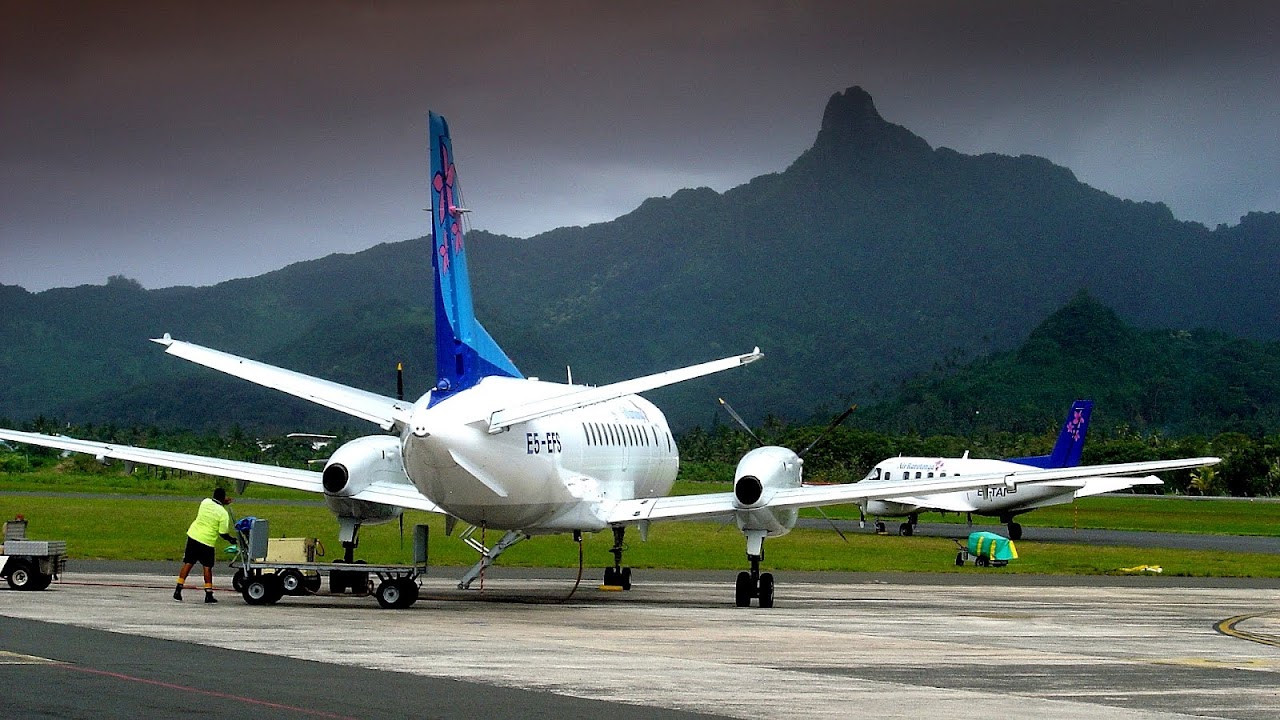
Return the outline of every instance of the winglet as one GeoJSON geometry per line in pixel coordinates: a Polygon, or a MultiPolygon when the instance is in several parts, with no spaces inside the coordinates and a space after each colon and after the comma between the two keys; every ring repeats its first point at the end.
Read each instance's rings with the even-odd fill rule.
{"type": "Polygon", "coordinates": [[[165,347],[171,346],[174,341],[169,333],[165,332],[162,338],[154,338],[150,341],[160,344],[167,346],[165,347]]]}

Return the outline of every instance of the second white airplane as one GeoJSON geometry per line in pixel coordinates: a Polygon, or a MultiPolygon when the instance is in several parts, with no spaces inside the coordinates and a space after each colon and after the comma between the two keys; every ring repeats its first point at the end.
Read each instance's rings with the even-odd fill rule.
{"type": "MultiPolygon", "coordinates": [[[[864,515],[876,517],[876,531],[883,533],[886,529],[878,517],[906,517],[907,521],[899,526],[899,535],[912,535],[920,513],[934,511],[998,517],[1007,526],[1010,539],[1022,539],[1022,526],[1013,518],[1034,509],[1071,502],[1077,498],[1128,489],[1137,485],[1159,485],[1163,482],[1157,476],[1129,477],[1083,475],[1021,487],[995,487],[937,493],[922,492],[889,500],[867,498],[860,503],[864,515]]],[[[959,458],[917,457],[896,457],[878,463],[862,482],[877,482],[894,478],[908,482],[927,482],[936,477],[959,477],[1003,471],[1015,472],[1033,468],[1070,468],[1078,465],[1086,438],[1093,405],[1090,400],[1077,400],[1069,410],[1053,449],[1049,455],[1000,460],[969,458],[967,453],[959,458]]]]}
{"type": "Polygon", "coordinates": [[[157,340],[172,355],[378,424],[386,433],[358,438],[336,449],[321,473],[0,429],[4,439],[321,493],[339,522],[339,535],[350,561],[362,524],[392,521],[408,508],[446,514],[449,531],[458,519],[474,527],[507,531],[498,544],[487,548],[466,533],[462,534],[481,556],[458,584],[466,588],[507,548],[534,535],[611,530],[614,536],[614,565],[605,569],[605,583],[630,587],[631,569],[622,566],[624,529],[656,521],[733,516],[746,537],[750,571],[741,572],[736,589],[739,606],[756,597],[762,607],[773,606],[773,577],[760,571],[764,538],[786,534],[794,525],[798,508],[985,487],[1012,488],[1024,483],[1087,476],[1127,475],[1193,467],[1217,461],[1214,457],[1073,469],[1000,471],[921,481],[885,478],[838,486],[805,486],[800,456],[786,448],[766,447],[747,452],[736,469],[733,492],[669,497],[680,459],[664,414],[638,393],[751,363],[761,358],[760,350],[595,388],[525,378],[474,317],[462,222],[464,210],[447,124],[441,116],[429,115],[437,383],[415,402],[379,395],[163,336],[157,340]]]}

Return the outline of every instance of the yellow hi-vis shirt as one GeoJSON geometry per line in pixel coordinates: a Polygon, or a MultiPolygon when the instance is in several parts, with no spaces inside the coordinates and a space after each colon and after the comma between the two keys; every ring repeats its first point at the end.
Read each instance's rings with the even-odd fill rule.
{"type": "Polygon", "coordinates": [[[215,546],[221,534],[231,534],[231,521],[229,511],[222,505],[211,498],[206,498],[200,504],[197,515],[188,530],[188,536],[198,542],[211,547],[215,546]]]}

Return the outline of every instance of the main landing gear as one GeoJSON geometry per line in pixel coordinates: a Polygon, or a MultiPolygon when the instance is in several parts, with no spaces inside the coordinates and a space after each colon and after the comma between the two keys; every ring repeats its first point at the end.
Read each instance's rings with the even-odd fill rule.
{"type": "Polygon", "coordinates": [[[1022,527],[1020,524],[1010,519],[1006,521],[1010,540],[1016,541],[1022,539],[1022,527]]]}
{"type": "Polygon", "coordinates": [[[747,557],[751,564],[751,571],[741,571],[737,577],[735,591],[736,607],[749,607],[753,598],[758,599],[760,608],[772,608],[774,604],[774,576],[770,573],[761,573],[759,567],[763,557],[763,543],[765,531],[744,531],[747,536],[747,557]]]}
{"type": "Polygon", "coordinates": [[[627,548],[624,541],[625,533],[625,526],[613,526],[614,544],[610,551],[614,557],[614,566],[604,568],[604,575],[603,586],[620,587],[624,590],[630,590],[632,586],[631,579],[632,571],[630,567],[621,567],[623,551],[627,548]]]}
{"type": "Polygon", "coordinates": [[[909,515],[907,521],[899,525],[899,536],[913,536],[915,527],[918,523],[918,515],[909,515]]]}

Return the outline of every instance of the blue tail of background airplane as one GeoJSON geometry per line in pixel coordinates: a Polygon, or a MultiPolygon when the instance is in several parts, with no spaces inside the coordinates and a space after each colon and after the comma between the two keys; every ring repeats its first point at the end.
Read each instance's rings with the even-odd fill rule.
{"type": "Polygon", "coordinates": [[[475,317],[467,268],[462,219],[463,209],[447,122],[440,116],[430,112],[431,200],[433,248],[432,261],[435,274],[434,304],[435,308],[437,382],[433,396],[438,397],[471,387],[485,377],[497,375],[519,378],[523,376],[475,317]]]}
{"type": "Polygon", "coordinates": [[[1010,458],[1009,461],[1046,469],[1078,466],[1086,437],[1089,420],[1093,405],[1092,400],[1079,400],[1074,402],[1068,413],[1051,455],[1017,458],[1010,458]]]}

